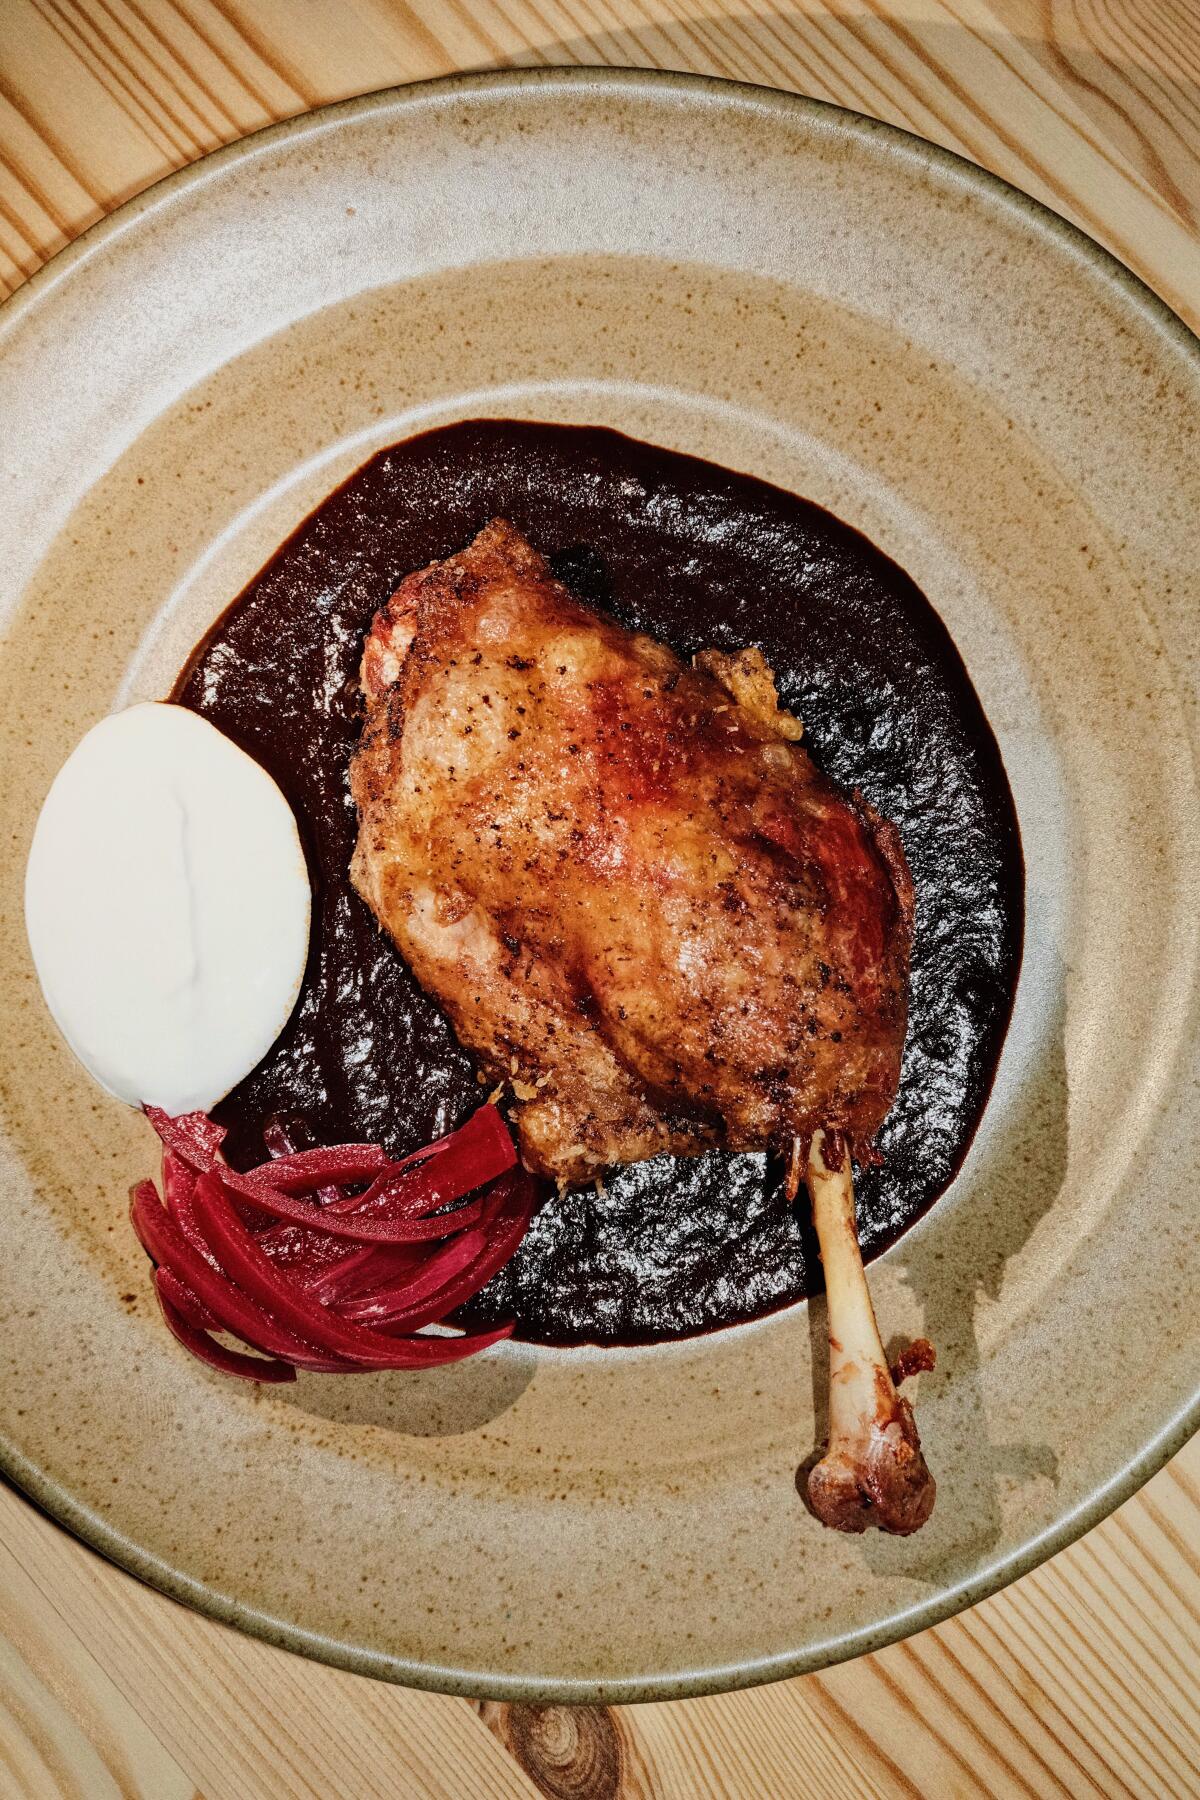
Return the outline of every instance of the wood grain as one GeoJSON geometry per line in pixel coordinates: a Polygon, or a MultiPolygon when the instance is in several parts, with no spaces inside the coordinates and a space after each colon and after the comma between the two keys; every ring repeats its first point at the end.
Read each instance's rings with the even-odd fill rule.
{"type": "MultiPolygon", "coordinates": [[[[234,1797],[553,1796],[558,1800],[680,1800],[871,1796],[1200,1796],[1200,1441],[1112,1518],[1049,1565],[952,1622],[867,1659],[767,1689],[691,1702],[620,1709],[500,1707],[392,1689],[292,1658],[186,1612],[110,1567],[0,1486],[0,1796],[234,1797]]],[[[799,0],[776,9],[700,0],[0,0],[0,292],[12,291],[64,243],[136,190],[219,144],[331,98],[462,68],[573,62],[685,68],[793,88],[863,109],[961,151],[1050,202],[1114,248],[1193,323],[1200,323],[1200,7],[1188,0],[799,0]]]]}
{"type": "Polygon", "coordinates": [[[1118,1514],[1041,1570],[953,1621],[869,1658],[768,1688],[693,1701],[618,1709],[506,1707],[396,1690],[278,1652],[173,1605],[102,1561],[6,1489],[0,1488],[0,1794],[183,1797],[195,1791],[216,1800],[498,1796],[550,1795],[556,1800],[708,1800],[929,1796],[1191,1797],[1200,1791],[1200,1567],[1200,1444],[1192,1446],[1118,1514]]]}
{"type": "Polygon", "coordinates": [[[62,244],[147,182],[246,132],[329,99],[460,68],[563,62],[673,67],[774,84],[861,108],[959,150],[1038,195],[1104,240],[1190,319],[1200,286],[1200,253],[1194,228],[1200,203],[1200,19],[1188,0],[817,0],[751,11],[713,0],[355,0],[320,5],[299,0],[2,0],[0,56],[0,284],[9,292],[62,244]]]}

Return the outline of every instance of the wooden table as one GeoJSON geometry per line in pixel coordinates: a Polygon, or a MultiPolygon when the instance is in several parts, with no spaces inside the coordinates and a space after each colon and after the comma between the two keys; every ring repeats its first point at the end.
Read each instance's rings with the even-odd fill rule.
{"type": "MultiPolygon", "coordinates": [[[[622,1710],[500,1707],[388,1688],[274,1651],[183,1610],[101,1561],[0,1485],[0,1795],[255,1798],[560,1796],[562,1800],[884,1795],[1200,1795],[1200,1438],[1111,1519],[1045,1567],[950,1623],[855,1664],[739,1695],[622,1710]]],[[[707,72],[816,94],[889,119],[975,158],[1081,223],[1146,278],[1193,326],[1200,326],[1200,289],[1185,285],[1200,231],[1200,3],[1186,0],[797,0],[778,12],[715,0],[0,0],[0,293],[10,291],[81,229],[157,177],[258,126],[344,95],[458,69],[549,63],[646,65],[707,72]]]]}

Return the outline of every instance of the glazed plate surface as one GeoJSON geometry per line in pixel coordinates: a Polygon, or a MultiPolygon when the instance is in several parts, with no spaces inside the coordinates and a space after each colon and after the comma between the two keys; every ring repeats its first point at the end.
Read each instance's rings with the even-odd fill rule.
{"type": "Polygon", "coordinates": [[[1197,1424],[1196,1094],[1197,808],[1195,683],[1200,499],[1200,357],[1195,339],[1131,276],[1064,223],[963,162],[863,118],[763,90],[663,75],[554,71],[459,79],[355,100],[250,138],[150,191],[62,255],[0,312],[0,709],[4,896],[0,967],[0,1465],[43,1506],[103,1552],[171,1594],[294,1649],[388,1678],[499,1698],[642,1699],[763,1681],[876,1647],[980,1598],[1091,1525],[1157,1468],[1197,1424]],[[52,1029],[27,956],[20,901],[25,852],[49,780],[82,731],[116,705],[164,695],[197,638],[312,506],[379,447],[439,423],[485,415],[602,424],[763,477],[817,501],[868,535],[918,582],[951,628],[999,741],[1020,815],[1028,877],[1024,967],[994,1095],[969,1158],[949,1193],[870,1272],[886,1336],[929,1335],[940,1357],[917,1402],[939,1506],[916,1539],[844,1538],[818,1529],[795,1494],[794,1473],[822,1430],[823,1304],[672,1346],[603,1352],[510,1345],[433,1374],[302,1378],[289,1390],[243,1390],[190,1362],[162,1329],[125,1215],[127,1187],[156,1165],[150,1129],[90,1085],[52,1029]]]}

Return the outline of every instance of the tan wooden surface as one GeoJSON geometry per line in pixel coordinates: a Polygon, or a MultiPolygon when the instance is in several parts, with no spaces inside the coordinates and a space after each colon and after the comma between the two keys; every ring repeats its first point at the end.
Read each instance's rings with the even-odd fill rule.
{"type": "MultiPolygon", "coordinates": [[[[384,1687],[271,1650],[177,1607],[101,1561],[0,1485],[0,1796],[265,1798],[553,1796],[573,1800],[992,1795],[1200,1796],[1200,1438],[1113,1518],[1042,1569],[952,1622],[855,1664],[741,1695],[612,1711],[493,1707],[384,1687]]],[[[463,68],[572,62],[692,69],[806,91],[882,116],[968,154],[1075,218],[1140,272],[1195,326],[1200,316],[1200,0],[792,0],[780,10],[739,0],[0,0],[0,293],[10,291],[75,234],[155,178],[264,123],[358,91],[463,68]]]]}

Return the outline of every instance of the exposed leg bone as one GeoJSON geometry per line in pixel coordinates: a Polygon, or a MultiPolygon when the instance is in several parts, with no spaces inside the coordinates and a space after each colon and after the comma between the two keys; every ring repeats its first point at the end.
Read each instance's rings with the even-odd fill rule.
{"type": "MultiPolygon", "coordinates": [[[[921,1527],[934,1505],[935,1483],[924,1461],[911,1407],[898,1393],[883,1350],[863,1266],[858,1239],[849,1151],[838,1135],[815,1132],[808,1154],[807,1179],[826,1282],[830,1352],[830,1434],[827,1452],[808,1477],[808,1496],[814,1512],[828,1527],[858,1533],[871,1526],[905,1536],[921,1527]]],[[[919,1364],[929,1366],[926,1352],[919,1364]]]]}

